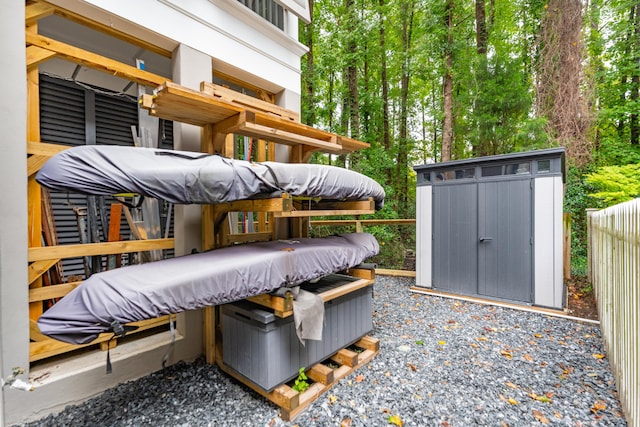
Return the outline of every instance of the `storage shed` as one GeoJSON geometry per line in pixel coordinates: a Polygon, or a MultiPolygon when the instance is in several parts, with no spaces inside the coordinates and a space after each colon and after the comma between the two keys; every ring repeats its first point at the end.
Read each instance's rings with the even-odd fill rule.
{"type": "Polygon", "coordinates": [[[566,294],[563,279],[563,214],[564,148],[540,150],[415,166],[417,177],[417,286],[447,292],[559,309],[565,308],[566,294]]]}

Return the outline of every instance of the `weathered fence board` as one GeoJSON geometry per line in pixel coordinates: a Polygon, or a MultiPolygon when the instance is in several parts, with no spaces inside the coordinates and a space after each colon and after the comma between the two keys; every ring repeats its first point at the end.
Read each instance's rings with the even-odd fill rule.
{"type": "Polygon", "coordinates": [[[621,402],[629,425],[640,426],[640,257],[640,198],[596,212],[588,211],[589,257],[589,271],[596,295],[602,333],[609,360],[615,376],[621,402]]]}

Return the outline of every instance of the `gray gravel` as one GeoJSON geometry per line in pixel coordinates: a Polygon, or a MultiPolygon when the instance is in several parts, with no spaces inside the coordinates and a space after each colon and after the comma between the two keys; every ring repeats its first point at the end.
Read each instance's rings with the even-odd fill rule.
{"type": "Polygon", "coordinates": [[[605,353],[598,325],[590,324],[519,311],[412,293],[408,290],[415,280],[378,276],[375,286],[373,337],[380,338],[381,351],[370,363],[352,374],[319,398],[291,423],[280,420],[276,406],[224,374],[215,366],[210,366],[200,361],[178,364],[138,380],[122,384],[80,405],[68,407],[62,412],[25,425],[32,426],[300,426],[389,426],[394,416],[405,426],[467,426],[472,425],[505,426],[559,425],[564,426],[626,426],[616,392],[616,387],[607,358],[597,358],[605,353]]]}

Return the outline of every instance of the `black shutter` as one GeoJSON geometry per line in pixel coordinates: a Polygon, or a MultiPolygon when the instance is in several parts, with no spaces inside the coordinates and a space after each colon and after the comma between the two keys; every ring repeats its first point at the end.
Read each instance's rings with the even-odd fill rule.
{"type": "MultiPolygon", "coordinates": [[[[137,104],[133,98],[117,95],[111,95],[101,90],[79,85],[74,82],[40,75],[40,109],[41,141],[72,146],[84,145],[94,137],[87,134],[87,128],[95,131],[95,143],[100,144],[134,146],[131,126],[137,126],[138,122],[137,104]],[[96,122],[87,124],[92,120],[96,122]]],[[[87,205],[87,197],[81,194],[52,192],[51,199],[59,244],[77,244],[81,241],[75,209],[85,209],[87,205]]],[[[80,258],[62,260],[64,277],[75,276],[85,277],[84,259],[80,258]]],[[[160,148],[173,149],[173,122],[160,119],[160,148]]],[[[130,237],[130,230],[123,213],[121,223],[121,234],[125,240],[130,237]]],[[[167,215],[168,204],[160,203],[163,226],[167,215]]],[[[105,196],[106,218],[113,199],[105,196]]],[[[108,224],[101,228],[101,240],[105,241],[108,224]]],[[[173,221],[172,219],[169,236],[173,238],[173,221]]],[[[173,250],[165,252],[166,256],[173,256],[173,250]]],[[[123,265],[127,263],[127,257],[124,256],[123,265]]]]}

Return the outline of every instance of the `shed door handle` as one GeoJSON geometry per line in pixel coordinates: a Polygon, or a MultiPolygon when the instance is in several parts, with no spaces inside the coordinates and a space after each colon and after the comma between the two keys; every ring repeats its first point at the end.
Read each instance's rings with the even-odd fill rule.
{"type": "Polygon", "coordinates": [[[492,239],[492,237],[480,237],[480,242],[489,241],[493,240],[492,239]]]}

